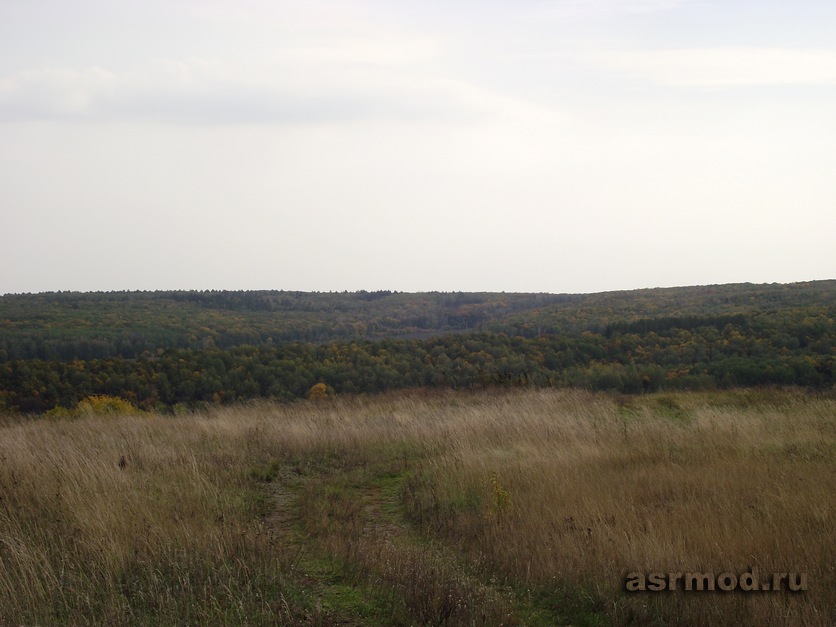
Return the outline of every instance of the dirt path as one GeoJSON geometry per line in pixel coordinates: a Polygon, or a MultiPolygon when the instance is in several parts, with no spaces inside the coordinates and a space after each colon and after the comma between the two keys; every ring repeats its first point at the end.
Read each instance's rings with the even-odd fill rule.
{"type": "Polygon", "coordinates": [[[424,535],[409,522],[401,499],[406,473],[394,473],[384,468],[365,468],[338,472],[323,472],[306,475],[280,474],[270,486],[270,507],[264,523],[279,549],[288,556],[288,577],[295,593],[288,601],[305,609],[299,624],[332,625],[478,625],[557,624],[556,617],[526,603],[510,589],[479,576],[465,558],[446,546],[424,535]]]}

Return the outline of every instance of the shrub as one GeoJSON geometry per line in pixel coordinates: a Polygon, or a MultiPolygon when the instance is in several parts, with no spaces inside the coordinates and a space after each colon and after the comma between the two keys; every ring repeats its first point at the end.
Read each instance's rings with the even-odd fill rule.
{"type": "Polygon", "coordinates": [[[140,410],[127,401],[121,398],[105,395],[88,396],[80,402],[74,411],[74,416],[127,415],[140,414],[140,410]]]}
{"type": "Polygon", "coordinates": [[[324,383],[319,382],[313,385],[307,392],[307,398],[310,400],[322,400],[327,398],[333,394],[333,390],[324,383]]]}

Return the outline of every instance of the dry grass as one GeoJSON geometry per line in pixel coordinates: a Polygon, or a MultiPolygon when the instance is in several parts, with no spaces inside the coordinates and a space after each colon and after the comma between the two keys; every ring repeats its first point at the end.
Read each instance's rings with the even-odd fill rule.
{"type": "Polygon", "coordinates": [[[462,414],[456,430],[407,492],[413,515],[458,549],[487,563],[486,569],[559,599],[562,590],[574,589],[620,622],[714,624],[721,620],[742,624],[833,624],[836,601],[833,557],[836,526],[833,503],[836,406],[832,400],[811,400],[799,394],[777,394],[769,398],[746,392],[715,397],[704,395],[651,396],[617,402],[606,396],[546,392],[490,400],[490,407],[472,407],[462,414]],[[651,594],[632,597],[620,594],[626,572],[742,572],[754,565],[762,572],[807,572],[811,588],[806,594],[651,594]],[[497,494],[497,481],[506,496],[497,494]]]}
{"type": "Polygon", "coordinates": [[[836,400],[795,391],[750,391],[619,397],[575,391],[524,391],[496,393],[405,394],[282,405],[253,405],[173,418],[135,416],[6,422],[0,430],[0,624],[331,624],[500,624],[565,622],[595,624],[833,624],[836,620],[833,489],[836,484],[836,400]],[[624,593],[626,572],[676,571],[741,572],[753,565],[766,572],[807,572],[810,589],[805,593],[624,593]]]}
{"type": "Polygon", "coordinates": [[[4,506],[0,512],[0,607],[9,624],[123,624],[165,621],[198,624],[210,620],[239,622],[258,615],[271,616],[278,606],[252,596],[261,590],[280,591],[280,564],[260,526],[256,506],[241,470],[247,463],[244,431],[224,442],[224,438],[240,427],[197,417],[171,421],[153,417],[90,418],[73,421],[40,421],[4,427],[0,440],[0,494],[4,506]]]}

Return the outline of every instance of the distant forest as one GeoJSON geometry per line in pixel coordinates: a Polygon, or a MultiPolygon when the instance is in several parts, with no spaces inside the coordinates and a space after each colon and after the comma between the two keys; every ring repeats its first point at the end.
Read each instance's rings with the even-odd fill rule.
{"type": "Polygon", "coordinates": [[[791,284],[744,284],[638,290],[584,295],[493,293],[427,293],[371,292],[315,293],[276,291],[200,291],[19,294],[0,296],[0,411],[44,412],[56,407],[73,408],[84,398],[97,395],[117,396],[145,409],[166,410],[266,398],[285,400],[304,398],[315,385],[323,384],[328,393],[364,393],[411,387],[572,386],[631,393],[669,389],[772,385],[793,385],[820,388],[833,388],[836,339],[836,280],[791,284]]]}

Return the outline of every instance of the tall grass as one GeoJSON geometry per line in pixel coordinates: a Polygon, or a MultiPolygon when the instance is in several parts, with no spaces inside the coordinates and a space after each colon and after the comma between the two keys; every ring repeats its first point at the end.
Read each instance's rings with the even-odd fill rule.
{"type": "Polygon", "coordinates": [[[0,614],[8,624],[102,624],[238,622],[272,616],[281,609],[281,556],[272,549],[260,524],[255,496],[241,470],[247,463],[245,427],[199,417],[177,420],[133,416],[113,418],[88,418],[71,421],[39,421],[7,426],[0,431],[0,550],[0,614]]]}
{"type": "Polygon", "coordinates": [[[494,393],[397,394],[281,405],[258,404],[181,416],[89,416],[71,420],[6,421],[0,428],[0,624],[323,624],[350,617],[356,623],[487,624],[563,621],[627,624],[834,624],[836,603],[834,486],[836,482],[836,400],[795,391],[741,391],[624,397],[575,391],[543,390],[494,393]],[[807,572],[809,590],[801,593],[624,593],[627,572],[741,572],[753,566],[763,572],[807,572]],[[362,600],[347,596],[342,583],[361,589],[362,600]]]}
{"type": "Polygon", "coordinates": [[[413,516],[434,533],[486,565],[486,570],[520,583],[559,604],[568,590],[603,609],[618,622],[710,624],[720,622],[747,624],[833,624],[836,601],[833,555],[836,533],[833,488],[836,483],[836,407],[832,400],[811,400],[799,394],[734,393],[718,397],[696,394],[621,400],[584,394],[544,392],[490,399],[483,407],[469,407],[426,469],[408,485],[405,496],[413,516]],[[629,572],[743,572],[752,565],[762,573],[793,571],[807,573],[811,587],[807,593],[661,593],[629,596],[622,593],[624,575],[629,572]]]}

